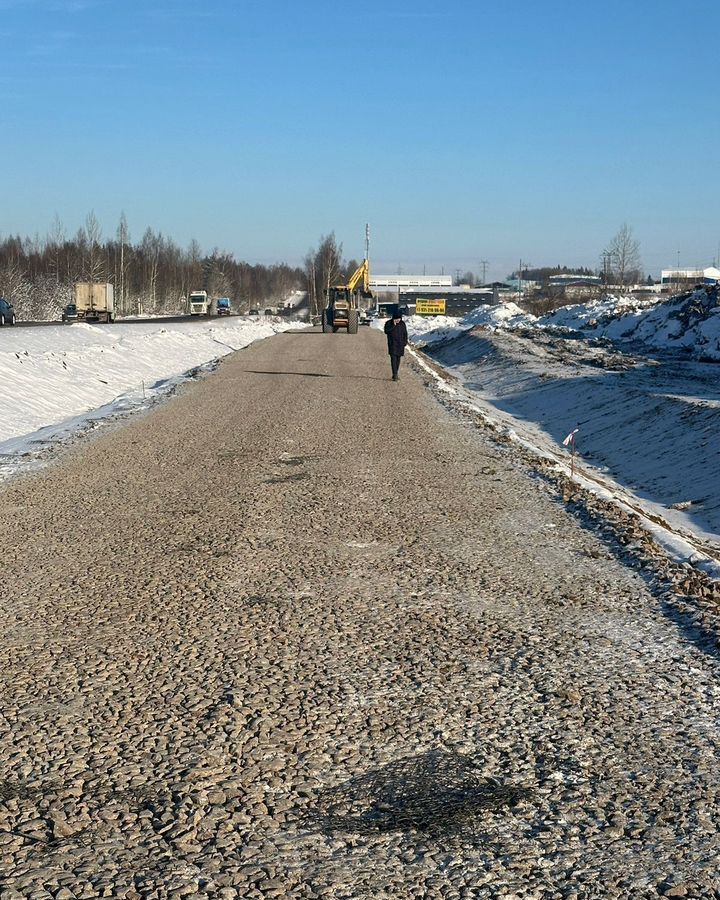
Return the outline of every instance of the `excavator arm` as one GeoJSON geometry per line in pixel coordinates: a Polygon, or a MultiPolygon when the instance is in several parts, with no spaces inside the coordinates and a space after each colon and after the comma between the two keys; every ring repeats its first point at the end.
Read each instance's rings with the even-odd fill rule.
{"type": "Polygon", "coordinates": [[[347,288],[350,292],[354,292],[362,281],[362,291],[364,295],[369,295],[369,263],[366,258],[361,265],[357,268],[348,281],[347,288]]]}

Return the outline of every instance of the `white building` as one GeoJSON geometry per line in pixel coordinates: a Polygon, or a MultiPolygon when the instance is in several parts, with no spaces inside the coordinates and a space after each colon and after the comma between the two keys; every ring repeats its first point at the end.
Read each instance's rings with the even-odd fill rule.
{"type": "Polygon", "coordinates": [[[697,284],[716,284],[720,282],[720,269],[713,267],[703,268],[662,270],[661,275],[661,282],[664,285],[675,286],[693,286],[697,284]]]}
{"type": "Polygon", "coordinates": [[[452,286],[452,277],[444,275],[376,275],[370,278],[370,288],[374,291],[393,291],[418,290],[438,288],[447,288],[452,286]]]}

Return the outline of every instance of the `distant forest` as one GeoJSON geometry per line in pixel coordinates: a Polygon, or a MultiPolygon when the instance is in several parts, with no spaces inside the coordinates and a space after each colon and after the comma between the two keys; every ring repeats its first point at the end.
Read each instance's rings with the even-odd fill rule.
{"type": "Polygon", "coordinates": [[[0,237],[0,294],[14,304],[18,318],[22,320],[59,319],[63,308],[72,300],[73,284],[79,281],[112,282],[115,287],[116,304],[120,315],[181,313],[185,311],[185,299],[192,290],[207,290],[212,297],[228,296],[237,311],[271,304],[285,297],[293,290],[306,288],[306,275],[303,269],[280,263],[268,266],[237,261],[232,254],[214,249],[207,254],[194,239],[186,249],[179,246],[170,238],[148,228],[139,242],[131,241],[125,217],[121,218],[114,238],[104,238],[95,215],[90,212],[83,226],[70,238],[57,217],[46,237],[0,237]]]}

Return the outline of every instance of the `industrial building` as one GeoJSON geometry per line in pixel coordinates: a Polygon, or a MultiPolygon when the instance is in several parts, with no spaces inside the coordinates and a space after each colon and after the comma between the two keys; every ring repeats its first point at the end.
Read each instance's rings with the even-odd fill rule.
{"type": "Polygon", "coordinates": [[[720,269],[714,267],[698,268],[674,269],[662,270],[661,275],[661,284],[674,290],[691,288],[699,284],[710,285],[720,283],[720,269]]]}
{"type": "Polygon", "coordinates": [[[452,277],[444,275],[376,275],[370,278],[370,287],[373,292],[394,292],[417,289],[448,288],[452,286],[452,277]]]}

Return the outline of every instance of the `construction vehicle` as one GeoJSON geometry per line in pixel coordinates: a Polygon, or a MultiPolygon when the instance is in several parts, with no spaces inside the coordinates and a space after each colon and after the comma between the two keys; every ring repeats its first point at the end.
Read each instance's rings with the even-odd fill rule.
{"type": "Polygon", "coordinates": [[[328,289],[326,299],[326,306],[322,314],[322,333],[336,332],[341,328],[346,328],[349,334],[357,334],[360,314],[359,305],[360,296],[366,299],[373,299],[373,295],[369,285],[370,277],[369,252],[369,226],[366,224],[366,252],[363,262],[355,271],[345,284],[333,286],[328,289]]]}
{"type": "Polygon", "coordinates": [[[115,321],[116,315],[114,300],[114,287],[112,283],[101,283],[79,282],[74,285],[74,302],[66,306],[62,317],[64,322],[73,321],[100,322],[111,323],[115,321]]]}

